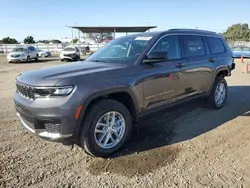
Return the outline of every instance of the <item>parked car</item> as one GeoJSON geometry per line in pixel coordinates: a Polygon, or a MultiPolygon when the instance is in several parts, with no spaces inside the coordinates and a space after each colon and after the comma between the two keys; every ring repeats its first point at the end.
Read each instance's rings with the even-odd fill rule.
{"type": "Polygon", "coordinates": [[[246,58],[250,58],[250,47],[240,46],[236,47],[233,47],[231,48],[233,53],[233,57],[236,58],[242,58],[240,57],[246,58]]]}
{"type": "Polygon", "coordinates": [[[28,64],[32,60],[38,61],[39,59],[39,57],[37,49],[33,46],[20,46],[15,48],[14,48],[11,53],[8,54],[7,59],[9,63],[14,62],[28,62],[28,64]]]}
{"type": "Polygon", "coordinates": [[[45,58],[46,57],[50,57],[51,55],[52,54],[48,51],[43,50],[41,49],[37,49],[38,51],[39,57],[45,58]]]}
{"type": "Polygon", "coordinates": [[[80,50],[76,47],[66,47],[66,49],[65,47],[61,53],[60,52],[60,57],[61,61],[68,60],[74,60],[72,61],[80,60],[80,50]]]}
{"type": "Polygon", "coordinates": [[[214,109],[221,109],[227,101],[227,83],[224,77],[231,75],[231,71],[235,68],[235,63],[233,63],[232,52],[225,40],[219,35],[213,32],[188,29],[173,29],[163,32],[150,32],[126,36],[113,40],[96,52],[87,58],[85,62],[79,62],[72,64],[60,65],[56,67],[50,67],[21,74],[16,79],[17,90],[14,94],[14,99],[19,118],[26,129],[44,139],[61,142],[66,145],[77,144],[84,148],[86,152],[94,156],[105,157],[115,152],[128,141],[133,127],[133,123],[144,117],[171,106],[199,98],[206,99],[214,109]]]}
{"type": "Polygon", "coordinates": [[[55,49],[55,52],[60,53],[64,50],[63,49],[62,47],[59,47],[55,49]]]}

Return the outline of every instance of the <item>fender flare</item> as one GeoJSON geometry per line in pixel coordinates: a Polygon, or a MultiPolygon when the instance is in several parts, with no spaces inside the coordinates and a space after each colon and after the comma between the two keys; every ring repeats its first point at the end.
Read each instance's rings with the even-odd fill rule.
{"type": "Polygon", "coordinates": [[[228,67],[223,67],[219,68],[216,70],[212,79],[213,79],[211,83],[211,85],[209,91],[209,95],[210,95],[213,85],[217,76],[219,72],[223,71],[227,71],[230,72],[230,68],[228,67]]]}
{"type": "Polygon", "coordinates": [[[111,94],[123,92],[127,93],[131,98],[133,102],[135,109],[135,117],[138,117],[139,111],[138,103],[136,101],[135,96],[131,89],[127,87],[119,87],[117,88],[113,88],[105,90],[98,91],[98,92],[90,94],[87,98],[83,99],[82,100],[81,104],[83,107],[79,117],[75,125],[74,132],[73,136],[75,141],[77,141],[79,136],[80,131],[82,122],[84,118],[84,114],[85,115],[90,103],[95,99],[97,98],[111,94]]]}

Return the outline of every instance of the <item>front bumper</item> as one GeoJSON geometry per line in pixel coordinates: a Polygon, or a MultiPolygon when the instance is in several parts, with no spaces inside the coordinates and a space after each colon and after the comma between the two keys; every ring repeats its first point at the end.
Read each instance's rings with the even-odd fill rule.
{"type": "Polygon", "coordinates": [[[78,105],[75,105],[75,100],[70,100],[75,98],[72,97],[74,96],[70,96],[58,98],[40,98],[33,100],[31,100],[24,98],[15,92],[14,95],[15,109],[16,107],[17,114],[23,126],[30,132],[46,140],[58,142],[67,143],[73,140],[73,136],[76,122],[75,115],[75,111],[76,113],[78,105]]]}
{"type": "Polygon", "coordinates": [[[66,54],[60,54],[60,59],[64,59],[73,60],[78,60],[79,58],[80,57],[76,54],[64,55],[66,54]]]}
{"type": "Polygon", "coordinates": [[[8,62],[24,62],[28,59],[26,57],[12,58],[14,57],[9,57],[7,58],[8,62]]]}

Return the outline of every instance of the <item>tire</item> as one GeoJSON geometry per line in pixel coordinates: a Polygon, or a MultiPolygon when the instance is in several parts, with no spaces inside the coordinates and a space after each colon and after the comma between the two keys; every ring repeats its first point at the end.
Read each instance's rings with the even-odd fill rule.
{"type": "Polygon", "coordinates": [[[106,100],[101,100],[95,103],[91,106],[84,119],[81,130],[79,138],[80,146],[89,154],[93,156],[100,157],[106,157],[117,151],[119,149],[125,144],[125,142],[129,140],[131,134],[132,126],[132,121],[131,116],[127,108],[121,103],[117,101],[109,99],[104,99],[106,100]],[[112,122],[108,123],[108,128],[106,126],[101,130],[99,126],[98,130],[105,131],[104,129],[111,129],[111,133],[107,131],[107,133],[97,133],[95,131],[97,127],[97,123],[104,119],[105,115],[109,112],[112,112],[110,117],[113,117],[113,113],[117,113],[116,115],[117,121],[120,121],[119,126],[120,127],[124,126],[126,128],[118,129],[121,131],[118,133],[122,135],[120,139],[114,135],[119,135],[112,132],[112,131],[115,126],[111,127],[112,122]],[[110,137],[107,143],[111,144],[112,140],[117,139],[119,141],[112,147],[104,148],[100,145],[102,141],[98,144],[98,140],[102,140],[99,138],[101,137],[104,142],[104,144],[108,136],[110,137]],[[112,139],[111,139],[110,135],[112,135],[112,139]],[[120,119],[117,117],[122,117],[120,119]],[[100,137],[96,138],[100,135],[100,137]]]}
{"type": "Polygon", "coordinates": [[[223,107],[226,102],[227,98],[227,94],[228,88],[226,80],[225,81],[224,77],[217,76],[213,85],[213,87],[209,97],[209,102],[211,106],[215,109],[219,109],[223,107]],[[224,86],[224,90],[225,94],[221,94],[220,96],[224,96],[224,98],[222,97],[218,99],[222,99],[217,101],[216,102],[216,98],[217,90],[218,88],[218,93],[222,93],[224,92],[219,92],[219,88],[218,87],[222,84],[224,86]]]}
{"type": "Polygon", "coordinates": [[[31,60],[29,56],[27,56],[27,58],[26,62],[29,63],[31,62],[31,60]]]}
{"type": "Polygon", "coordinates": [[[35,59],[35,61],[39,61],[39,58],[38,53],[35,59]]]}

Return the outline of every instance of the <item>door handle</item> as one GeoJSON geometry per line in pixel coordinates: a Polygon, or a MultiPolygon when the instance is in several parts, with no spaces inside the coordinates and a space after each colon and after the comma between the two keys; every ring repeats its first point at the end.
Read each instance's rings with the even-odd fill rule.
{"type": "Polygon", "coordinates": [[[179,68],[183,68],[185,65],[181,63],[178,63],[174,65],[179,68]]]}
{"type": "Polygon", "coordinates": [[[213,63],[214,62],[217,60],[214,58],[210,58],[209,61],[213,63]]]}

